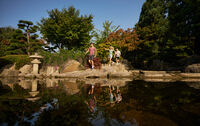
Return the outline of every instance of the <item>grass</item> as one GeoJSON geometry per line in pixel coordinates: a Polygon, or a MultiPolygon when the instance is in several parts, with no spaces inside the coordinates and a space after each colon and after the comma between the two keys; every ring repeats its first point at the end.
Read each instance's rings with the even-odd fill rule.
{"type": "Polygon", "coordinates": [[[30,62],[30,57],[29,59],[28,55],[5,55],[7,56],[0,57],[0,69],[1,69],[8,65],[14,65],[12,64],[16,63],[16,69],[18,69],[25,65],[25,64],[29,64],[30,62]]]}

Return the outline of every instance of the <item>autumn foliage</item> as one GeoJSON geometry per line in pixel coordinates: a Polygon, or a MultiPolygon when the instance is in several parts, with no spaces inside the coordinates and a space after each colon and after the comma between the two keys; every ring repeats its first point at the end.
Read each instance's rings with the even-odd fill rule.
{"type": "Polygon", "coordinates": [[[140,44],[139,38],[134,28],[129,28],[126,30],[120,29],[115,32],[110,33],[105,42],[100,44],[99,45],[98,54],[99,54],[101,58],[105,58],[108,54],[108,51],[105,50],[105,48],[109,48],[109,46],[113,46],[114,48],[118,48],[122,53],[122,55],[126,53],[127,52],[132,51],[137,49],[139,44],[140,44]]]}
{"type": "MultiPolygon", "coordinates": [[[[100,58],[96,57],[92,60],[94,61],[94,65],[95,67],[93,68],[97,69],[101,69],[102,65],[100,61],[100,58]]],[[[87,56],[87,61],[85,67],[87,69],[92,67],[88,60],[90,58],[88,57],[87,56]]]]}

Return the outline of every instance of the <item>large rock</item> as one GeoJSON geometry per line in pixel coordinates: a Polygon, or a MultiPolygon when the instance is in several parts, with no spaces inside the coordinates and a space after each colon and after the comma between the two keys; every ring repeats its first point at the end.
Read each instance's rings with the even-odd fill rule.
{"type": "Polygon", "coordinates": [[[19,75],[19,71],[18,70],[14,70],[4,69],[2,73],[1,72],[0,76],[7,77],[17,77],[19,75]]]}
{"type": "Polygon", "coordinates": [[[190,65],[185,68],[185,72],[190,73],[200,73],[200,64],[193,64],[191,65],[190,65]]]}
{"type": "Polygon", "coordinates": [[[64,77],[81,78],[96,78],[101,77],[99,78],[114,77],[132,77],[133,75],[132,71],[128,71],[125,66],[126,65],[121,64],[120,65],[116,65],[110,66],[106,65],[102,66],[102,69],[90,69],[78,71],[68,72],[57,75],[53,75],[53,76],[58,77],[63,77],[64,79],[64,77]]]}
{"type": "Polygon", "coordinates": [[[126,69],[128,69],[126,65],[124,64],[117,64],[113,63],[110,67],[108,64],[102,66],[102,70],[108,72],[114,73],[117,72],[117,73],[120,72],[128,72],[128,70],[126,69]]]}
{"type": "Polygon", "coordinates": [[[32,65],[25,65],[18,70],[23,74],[31,73],[32,71],[32,65]]]}
{"type": "Polygon", "coordinates": [[[61,72],[64,73],[68,72],[79,71],[80,69],[80,63],[79,62],[74,60],[71,60],[67,62],[65,66],[63,71],[61,72]]]}
{"type": "MultiPolygon", "coordinates": [[[[47,76],[54,74],[59,74],[59,67],[57,66],[47,66],[46,73],[47,76]]],[[[41,71],[41,73],[42,73],[42,72],[41,71]]]]}

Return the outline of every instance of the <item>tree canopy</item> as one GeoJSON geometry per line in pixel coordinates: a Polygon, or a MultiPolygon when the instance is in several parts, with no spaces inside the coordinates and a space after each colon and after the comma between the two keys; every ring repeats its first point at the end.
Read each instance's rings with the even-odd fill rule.
{"type": "Polygon", "coordinates": [[[2,28],[0,28],[1,35],[0,36],[0,42],[1,40],[0,46],[1,56],[7,55],[18,54],[26,54],[30,55],[31,53],[38,52],[38,51],[43,49],[44,43],[45,42],[37,37],[39,37],[36,32],[37,32],[38,27],[35,25],[30,21],[28,21],[20,20],[18,26],[21,29],[16,29],[8,27],[2,28]]]}
{"type": "Polygon", "coordinates": [[[8,46],[11,42],[12,37],[15,32],[16,29],[15,29],[11,27],[1,27],[0,30],[0,56],[2,56],[6,55],[6,51],[8,47],[8,46]]]}
{"type": "Polygon", "coordinates": [[[187,57],[193,55],[199,55],[200,46],[199,39],[200,41],[199,35],[196,34],[200,32],[199,29],[199,24],[200,20],[199,19],[200,5],[200,1],[196,0],[156,0],[147,0],[143,5],[139,20],[135,27],[141,41],[140,50],[136,53],[140,54],[137,56],[138,60],[137,62],[143,63],[145,61],[149,62],[149,64],[152,64],[153,60],[159,60],[164,61],[170,63],[178,61],[179,59],[187,57]]]}
{"type": "Polygon", "coordinates": [[[33,26],[33,22],[24,20],[19,20],[18,27],[20,29],[24,30],[24,31],[26,35],[26,48],[27,46],[26,51],[29,56],[31,52],[37,52],[39,48],[40,50],[41,48],[41,47],[43,44],[43,42],[38,40],[37,37],[38,39],[38,35],[36,33],[38,30],[38,26],[34,25],[33,26]]]}
{"type": "Polygon", "coordinates": [[[40,27],[40,31],[44,38],[48,43],[52,45],[52,48],[56,48],[63,49],[63,48],[67,49],[78,48],[86,46],[89,42],[91,38],[91,37],[90,33],[94,26],[93,27],[92,21],[93,17],[92,15],[86,16],[88,15],[80,15],[80,14],[79,10],[77,10],[72,6],[67,9],[65,8],[60,11],[58,9],[54,9],[50,11],[48,11],[49,17],[45,18],[42,19],[40,23],[38,23],[40,27]]]}

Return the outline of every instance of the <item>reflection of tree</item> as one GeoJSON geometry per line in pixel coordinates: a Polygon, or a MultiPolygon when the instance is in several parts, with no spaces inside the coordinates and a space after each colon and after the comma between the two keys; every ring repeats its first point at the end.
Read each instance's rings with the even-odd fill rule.
{"type": "Polygon", "coordinates": [[[83,125],[83,124],[87,126],[88,125],[92,125],[88,122],[89,114],[88,109],[85,103],[84,104],[84,99],[79,96],[75,95],[65,96],[67,95],[62,95],[60,94],[58,98],[59,100],[58,99],[59,108],[57,109],[50,110],[43,113],[42,114],[39,118],[39,119],[36,125],[44,125],[44,124],[49,126],[60,125],[72,126],[73,125],[83,125]]]}
{"type": "Polygon", "coordinates": [[[200,104],[198,101],[199,99],[200,93],[196,90],[187,86],[185,83],[178,82],[172,83],[152,83],[141,81],[133,81],[128,84],[124,87],[119,88],[123,97],[123,101],[116,105],[112,107],[106,103],[109,101],[108,88],[102,87],[100,92],[96,94],[97,98],[97,103],[98,109],[97,113],[99,113],[104,120],[104,125],[112,125],[116,123],[123,125],[129,122],[134,125],[134,124],[145,125],[161,125],[165,126],[169,125],[173,126],[177,125],[190,125],[196,124],[198,119],[200,115],[199,112],[194,112],[194,110],[199,110],[198,104],[200,104]]]}
{"type": "MultiPolygon", "coordinates": [[[[113,108],[107,108],[107,110],[113,118],[120,120],[127,121],[130,116],[131,115],[127,116],[127,119],[120,117],[120,115],[127,114],[131,111],[135,110],[135,118],[137,117],[140,121],[139,117],[144,117],[149,115],[150,114],[145,114],[149,112],[153,114],[153,113],[161,115],[163,115],[159,117],[153,116],[152,118],[158,119],[163,120],[162,116],[164,116],[172,120],[181,125],[191,125],[192,121],[195,125],[195,121],[197,124],[197,119],[199,118],[200,114],[198,115],[195,114],[190,112],[186,112],[183,107],[189,106],[193,106],[194,104],[198,104],[200,100],[199,96],[200,94],[198,91],[188,87],[185,83],[178,83],[180,82],[172,83],[149,83],[142,81],[135,81],[130,83],[126,86],[122,88],[123,100],[123,104],[118,105],[113,108]],[[140,116],[139,112],[144,112],[144,115],[145,116],[140,116]],[[113,111],[116,109],[118,111],[113,111]]],[[[141,121],[146,121],[143,119],[141,119],[141,121]]],[[[192,109],[192,107],[189,108],[192,109]]],[[[166,118],[165,121],[167,121],[166,118]]]]}
{"type": "MultiPolygon", "coordinates": [[[[22,87],[17,84],[14,84],[13,86],[13,90],[7,90],[7,92],[2,95],[0,95],[0,124],[4,122],[8,122],[8,125],[14,125],[18,119],[20,125],[24,125],[23,118],[26,116],[32,115],[30,114],[39,107],[39,104],[25,100],[25,98],[29,96],[28,90],[23,89],[22,87]]],[[[6,89],[4,88],[0,88],[0,93],[1,91],[1,89],[5,89],[4,90],[6,89]]]]}
{"type": "Polygon", "coordinates": [[[84,103],[84,99],[82,95],[77,95],[79,94],[73,95],[67,95],[65,89],[61,83],[59,86],[60,87],[50,88],[41,87],[40,95],[41,97],[41,102],[44,103],[53,99],[53,98],[57,98],[58,100],[58,105],[59,105],[58,109],[54,109],[43,112],[39,118],[36,124],[37,125],[44,125],[44,124],[49,126],[60,125],[72,126],[73,125],[91,125],[88,121],[88,119],[90,116],[87,105],[84,103]]]}
{"type": "MultiPolygon", "coordinates": [[[[9,122],[9,125],[14,125],[17,120],[22,120],[20,124],[25,126],[25,122],[23,122],[23,117],[30,117],[31,114],[40,110],[40,107],[47,103],[52,101],[53,97],[58,99],[58,108],[43,112],[38,120],[37,125],[89,125],[93,124],[93,121],[99,121],[96,119],[103,119],[104,121],[102,125],[106,125],[108,126],[117,124],[124,125],[128,122],[134,125],[167,125],[173,126],[176,125],[197,125],[200,117],[200,94],[199,90],[189,87],[184,83],[179,82],[173,83],[152,83],[141,81],[134,81],[121,88],[120,86],[120,92],[124,99],[120,102],[115,104],[115,106],[111,107],[110,104],[105,104],[110,102],[109,91],[109,87],[102,87],[98,84],[95,84],[94,92],[97,102],[96,106],[97,110],[93,113],[90,111],[84,101],[86,100],[88,93],[88,85],[79,85],[83,87],[78,94],[72,95],[68,95],[63,84],[61,83],[58,84],[59,86],[48,88],[43,84],[38,84],[39,95],[41,98],[40,100],[33,102],[26,101],[25,98],[29,95],[28,90],[23,89],[23,88],[15,83],[12,90],[7,86],[0,84],[0,124],[3,122],[9,122]]],[[[116,93],[116,87],[113,91],[113,93],[116,93]]]]}

